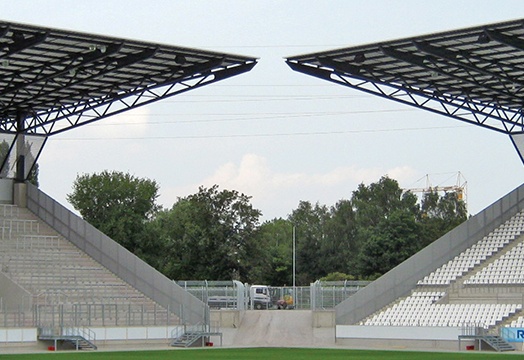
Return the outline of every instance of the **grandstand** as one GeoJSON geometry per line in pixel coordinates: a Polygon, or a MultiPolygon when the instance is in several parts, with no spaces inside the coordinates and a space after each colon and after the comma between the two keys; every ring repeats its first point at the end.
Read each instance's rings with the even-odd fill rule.
{"type": "Polygon", "coordinates": [[[209,307],[29,183],[28,180],[47,141],[50,136],[250,71],[258,62],[254,58],[112,37],[95,35],[0,21],[0,328],[0,344],[23,343],[33,344],[40,340],[57,343],[68,342],[77,347],[96,348],[95,342],[161,340],[166,344],[174,337],[183,338],[189,328],[194,336],[188,342],[201,341],[211,333],[209,307]]]}
{"type": "MultiPolygon", "coordinates": [[[[28,184],[15,184],[14,188],[23,187],[19,194],[25,194],[21,204],[17,195],[17,205],[7,204],[0,205],[0,264],[1,303],[0,312],[0,341],[4,343],[35,343],[39,340],[66,341],[74,342],[80,337],[87,342],[85,347],[96,347],[95,342],[104,343],[111,341],[163,341],[166,345],[174,334],[180,334],[190,324],[209,324],[209,310],[207,306],[115,242],[63,207],[35,187],[28,184]]],[[[210,333],[209,326],[200,332],[210,333]]]]}
{"type": "Polygon", "coordinates": [[[28,210],[17,206],[0,204],[0,224],[2,231],[2,240],[0,244],[1,262],[3,275],[27,291],[28,295],[21,304],[19,316],[10,319],[4,311],[4,326],[35,326],[33,319],[37,319],[37,326],[54,326],[62,321],[57,315],[69,317],[67,322],[73,326],[138,325],[180,324],[180,319],[116,276],[40,220],[28,210]]]}
{"type": "MultiPolygon", "coordinates": [[[[0,138],[8,145],[0,166],[0,343],[36,343],[38,339],[45,341],[69,341],[77,347],[95,347],[97,342],[183,339],[189,326],[205,337],[217,333],[210,328],[209,307],[26,181],[48,136],[250,70],[255,64],[255,59],[227,55],[0,22],[0,42],[4,45],[0,84],[5,90],[0,96],[0,138]],[[24,72],[29,80],[17,83],[19,72],[24,72]]],[[[524,340],[517,337],[524,326],[524,263],[521,258],[524,250],[524,189],[522,185],[404,262],[336,307],[336,339],[338,345],[427,347],[455,349],[462,344],[486,344],[497,350],[514,349],[506,343],[524,340]]],[[[448,116],[509,135],[523,162],[524,149],[520,86],[514,86],[524,74],[521,68],[524,32],[521,20],[428,36],[290,58],[286,60],[293,69],[353,88],[448,116]],[[493,66],[494,57],[500,66],[493,66]]]]}
{"type": "Polygon", "coordinates": [[[504,334],[505,343],[519,341],[515,336],[517,329],[522,326],[524,297],[523,269],[517,257],[524,245],[524,184],[512,192],[404,262],[337,307],[337,341],[349,344],[384,342],[414,346],[425,346],[456,349],[460,337],[464,345],[483,341],[495,349],[498,345],[489,344],[487,339],[504,334]]]}
{"type": "MultiPolygon", "coordinates": [[[[441,238],[336,307],[337,342],[359,346],[382,344],[452,348],[468,343],[480,348],[484,343],[495,350],[515,350],[507,342],[524,342],[523,335],[524,271],[521,259],[523,248],[524,184],[441,238]]],[[[524,29],[522,19],[403,39],[289,57],[285,60],[293,70],[359,91],[508,135],[520,158],[524,163],[524,125],[522,115],[521,80],[524,75],[522,61],[524,29]]]]}

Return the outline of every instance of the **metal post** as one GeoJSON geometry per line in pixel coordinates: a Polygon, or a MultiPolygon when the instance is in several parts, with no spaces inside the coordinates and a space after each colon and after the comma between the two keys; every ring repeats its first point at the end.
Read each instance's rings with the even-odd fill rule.
{"type": "Polygon", "coordinates": [[[294,307],[296,304],[296,255],[296,228],[297,227],[293,226],[293,232],[292,230],[293,238],[292,244],[293,248],[293,275],[293,295],[294,307]]]}
{"type": "Polygon", "coordinates": [[[17,133],[16,142],[17,140],[16,149],[16,172],[15,177],[16,181],[23,182],[25,179],[25,154],[24,156],[25,150],[25,134],[24,136],[25,125],[24,121],[26,115],[22,112],[18,112],[16,117],[17,125],[17,133]]]}

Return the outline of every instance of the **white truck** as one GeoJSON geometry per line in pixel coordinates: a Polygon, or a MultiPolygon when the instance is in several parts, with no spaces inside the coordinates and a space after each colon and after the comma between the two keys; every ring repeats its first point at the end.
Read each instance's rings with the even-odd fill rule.
{"type": "Polygon", "coordinates": [[[267,285],[250,285],[234,280],[229,284],[218,286],[215,284],[208,284],[204,287],[200,287],[192,288],[185,283],[179,284],[207,303],[212,309],[236,309],[240,310],[255,309],[257,310],[275,308],[280,309],[292,309],[294,306],[292,292],[290,289],[285,289],[277,287],[271,287],[267,285]]]}
{"type": "Polygon", "coordinates": [[[259,310],[262,309],[270,309],[273,305],[271,298],[270,290],[268,286],[264,285],[251,285],[249,291],[249,300],[250,308],[259,310]]]}
{"type": "Polygon", "coordinates": [[[270,309],[273,305],[270,289],[267,285],[249,285],[234,281],[235,285],[235,294],[230,293],[221,295],[216,294],[208,296],[207,301],[208,305],[212,308],[221,308],[238,309],[242,310],[247,309],[270,309]]]}

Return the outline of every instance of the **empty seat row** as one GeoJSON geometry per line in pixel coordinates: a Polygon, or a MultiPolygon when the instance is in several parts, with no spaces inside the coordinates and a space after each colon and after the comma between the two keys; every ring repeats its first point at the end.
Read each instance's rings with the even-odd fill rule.
{"type": "Polygon", "coordinates": [[[439,304],[428,301],[417,304],[417,306],[412,306],[406,305],[410,302],[407,298],[406,301],[397,303],[362,322],[361,325],[372,326],[450,326],[454,327],[474,323],[488,328],[497,324],[522,309],[522,304],[439,304]]]}
{"type": "Polygon", "coordinates": [[[464,284],[468,285],[491,284],[524,284],[524,260],[522,257],[524,254],[524,243],[519,243],[506,253],[492,263],[489,264],[474,275],[464,281],[464,284]]]}
{"type": "Polygon", "coordinates": [[[495,254],[521,234],[524,230],[523,212],[521,212],[513,217],[486,236],[478,242],[430,274],[419,280],[418,285],[449,285],[458,278],[463,276],[482,262],[495,254]]]}
{"type": "Polygon", "coordinates": [[[6,274],[12,280],[31,293],[33,305],[38,306],[43,310],[52,309],[46,316],[53,316],[59,312],[60,306],[89,306],[93,309],[106,306],[106,311],[111,305],[118,306],[119,311],[128,311],[133,306],[140,306],[144,311],[143,318],[154,318],[161,307],[153,301],[97,262],[66,239],[51,230],[38,220],[31,219],[32,214],[25,210],[23,219],[15,219],[15,214],[24,212],[9,208],[4,209],[0,204],[0,271],[6,274]],[[2,213],[8,213],[10,217],[2,217],[2,213]]]}

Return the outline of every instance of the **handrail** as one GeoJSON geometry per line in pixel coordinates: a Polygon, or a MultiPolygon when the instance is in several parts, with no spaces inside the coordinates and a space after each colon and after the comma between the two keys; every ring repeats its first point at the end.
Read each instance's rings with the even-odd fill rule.
{"type": "Polygon", "coordinates": [[[181,337],[186,332],[185,327],[186,326],[177,326],[171,330],[171,339],[177,339],[181,337]]]}
{"type": "Polygon", "coordinates": [[[62,336],[78,336],[83,338],[88,341],[92,344],[95,345],[96,339],[96,333],[92,330],[90,328],[84,327],[64,327],[62,330],[62,336]]]}
{"type": "Polygon", "coordinates": [[[465,323],[462,323],[461,328],[461,335],[466,336],[483,336],[488,335],[489,331],[484,323],[480,322],[469,322],[465,323]]]}
{"type": "Polygon", "coordinates": [[[31,211],[41,220],[106,268],[110,269],[120,278],[164,308],[173,313],[184,323],[188,322],[193,323],[209,320],[209,307],[192,295],[185,291],[151,266],[92,226],[34,186],[28,183],[27,188],[27,208],[31,211]],[[100,247],[103,242],[104,248],[100,247]]]}
{"type": "Polygon", "coordinates": [[[16,219],[0,219],[0,226],[10,229],[10,232],[14,232],[18,233],[25,232],[40,232],[40,225],[38,220],[16,219]]]}

